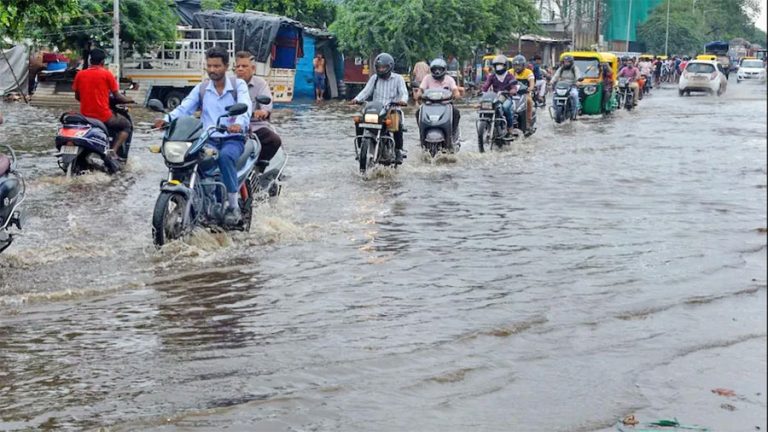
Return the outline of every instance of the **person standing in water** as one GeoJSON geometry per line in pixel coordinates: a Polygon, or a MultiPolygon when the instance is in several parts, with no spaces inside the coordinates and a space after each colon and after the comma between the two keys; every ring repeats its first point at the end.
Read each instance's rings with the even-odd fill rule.
{"type": "Polygon", "coordinates": [[[323,54],[317,53],[313,60],[314,76],[314,80],[316,100],[320,101],[324,99],[325,86],[326,78],[325,69],[326,63],[323,54]]]}

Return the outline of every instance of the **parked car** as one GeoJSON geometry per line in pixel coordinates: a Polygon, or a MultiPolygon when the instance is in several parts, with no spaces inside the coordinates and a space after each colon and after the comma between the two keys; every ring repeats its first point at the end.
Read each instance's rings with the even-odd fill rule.
{"type": "Polygon", "coordinates": [[[686,94],[690,95],[693,92],[706,92],[712,94],[722,95],[726,91],[727,85],[727,79],[724,73],[719,69],[717,61],[693,60],[688,63],[679,81],[678,90],[680,96],[686,94]]]}
{"type": "Polygon", "coordinates": [[[761,83],[766,83],[766,70],[762,61],[758,59],[743,59],[739,67],[737,75],[737,84],[745,80],[758,81],[761,83]]]}

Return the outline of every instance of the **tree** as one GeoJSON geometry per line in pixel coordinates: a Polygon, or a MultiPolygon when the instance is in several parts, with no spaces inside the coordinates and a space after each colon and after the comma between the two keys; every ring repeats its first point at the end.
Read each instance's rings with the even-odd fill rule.
{"type": "Polygon", "coordinates": [[[242,12],[249,9],[285,16],[315,27],[324,27],[333,22],[336,16],[337,8],[335,2],[328,0],[238,0],[235,6],[235,11],[242,12]]]}
{"type": "Polygon", "coordinates": [[[419,59],[433,58],[439,55],[453,54],[460,57],[469,55],[475,48],[489,46],[500,46],[510,41],[514,32],[534,31],[538,29],[536,22],[538,15],[532,3],[528,0],[509,1],[505,0],[477,0],[470,2],[462,0],[344,0],[341,4],[338,17],[330,29],[338,38],[343,48],[349,51],[369,55],[381,51],[389,52],[399,60],[402,59],[411,64],[419,59]]]}
{"type": "Polygon", "coordinates": [[[22,35],[27,27],[31,27],[42,26],[47,27],[55,25],[62,17],[74,12],[78,9],[78,0],[16,0],[14,1],[4,1],[0,2],[0,36],[6,36],[12,39],[16,39],[22,35]]]}
{"type": "MultiPolygon", "coordinates": [[[[742,37],[748,40],[764,38],[764,33],[754,27],[754,22],[760,11],[759,0],[697,0],[695,6],[688,0],[668,0],[670,9],[669,32],[669,53],[674,54],[686,54],[700,52],[706,42],[716,40],[729,40],[742,37]]],[[[645,22],[638,27],[638,36],[640,41],[645,42],[649,51],[663,53],[666,28],[667,1],[663,1],[653,11],[645,22]]]]}
{"type": "MultiPolygon", "coordinates": [[[[113,0],[78,0],[77,8],[71,15],[63,17],[57,22],[46,26],[40,26],[27,32],[28,37],[62,47],[80,49],[86,42],[91,41],[101,45],[111,45],[113,27],[112,20],[113,0]]],[[[178,19],[169,6],[167,0],[120,0],[120,38],[122,42],[134,47],[138,52],[145,52],[151,47],[162,42],[175,40],[175,30],[178,19]]]]}

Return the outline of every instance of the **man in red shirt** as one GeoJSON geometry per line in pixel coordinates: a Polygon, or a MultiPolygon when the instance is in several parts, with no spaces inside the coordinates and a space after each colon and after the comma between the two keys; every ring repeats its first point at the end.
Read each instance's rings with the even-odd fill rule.
{"type": "Polygon", "coordinates": [[[84,116],[98,119],[106,125],[110,135],[114,137],[112,148],[112,157],[116,157],[115,155],[128,138],[132,129],[131,123],[127,118],[112,113],[110,106],[110,95],[114,97],[116,102],[122,104],[133,103],[134,101],[120,93],[118,84],[111,72],[104,67],[105,52],[101,49],[97,48],[90,52],[90,67],[77,73],[73,85],[76,99],[80,102],[80,111],[84,116]]]}

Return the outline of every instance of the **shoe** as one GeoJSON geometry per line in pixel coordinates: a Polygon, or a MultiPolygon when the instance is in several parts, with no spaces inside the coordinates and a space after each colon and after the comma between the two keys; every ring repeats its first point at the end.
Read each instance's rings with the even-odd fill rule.
{"type": "Polygon", "coordinates": [[[227,226],[235,226],[241,223],[242,219],[241,211],[240,211],[239,207],[228,207],[225,212],[224,217],[224,224],[227,226]]]}
{"type": "Polygon", "coordinates": [[[397,149],[395,153],[395,163],[398,164],[402,164],[403,162],[403,158],[404,158],[402,150],[397,149]]]}

